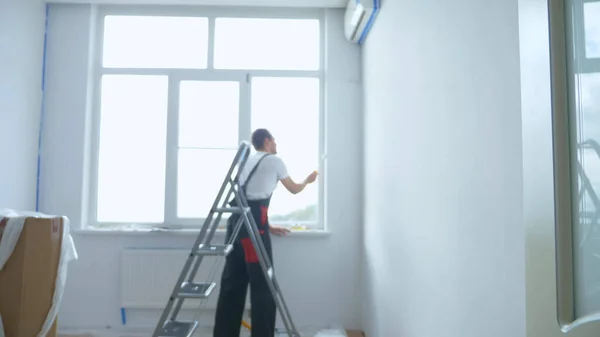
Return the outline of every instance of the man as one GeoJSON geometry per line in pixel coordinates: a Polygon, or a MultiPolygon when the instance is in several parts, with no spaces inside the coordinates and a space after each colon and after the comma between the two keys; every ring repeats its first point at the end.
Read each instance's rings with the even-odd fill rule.
{"type": "MultiPolygon", "coordinates": [[[[227,257],[222,276],[220,292],[218,300],[215,321],[214,337],[239,337],[248,284],[250,285],[252,337],[273,337],[275,332],[276,306],[258,259],[256,252],[245,228],[242,228],[234,244],[234,248],[227,257]]],[[[249,157],[240,175],[240,184],[245,191],[252,215],[258,227],[260,235],[270,260],[273,261],[270,234],[285,235],[289,230],[270,226],[268,220],[268,211],[271,195],[280,181],[289,192],[295,194],[300,193],[307,185],[312,183],[316,180],[317,172],[313,172],[301,183],[294,182],[289,175],[285,163],[277,155],[277,146],[275,140],[267,129],[256,129],[252,135],[252,144],[257,152],[249,157]]],[[[240,215],[232,215],[228,220],[226,240],[228,242],[240,215]]]]}

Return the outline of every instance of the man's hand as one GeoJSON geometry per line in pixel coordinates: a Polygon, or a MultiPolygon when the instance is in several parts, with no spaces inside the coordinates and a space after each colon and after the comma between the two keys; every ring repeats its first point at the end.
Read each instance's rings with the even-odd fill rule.
{"type": "Polygon", "coordinates": [[[270,230],[271,233],[275,235],[282,236],[284,236],[291,232],[290,231],[289,229],[283,227],[279,227],[269,226],[270,230]]]}
{"type": "Polygon", "coordinates": [[[305,180],[306,185],[307,184],[311,184],[312,183],[316,180],[318,173],[315,169],[305,180]]]}

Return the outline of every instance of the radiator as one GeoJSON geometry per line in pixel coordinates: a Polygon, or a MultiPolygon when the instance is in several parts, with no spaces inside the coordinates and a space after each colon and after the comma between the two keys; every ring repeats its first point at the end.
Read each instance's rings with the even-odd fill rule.
{"type": "MultiPolygon", "coordinates": [[[[174,249],[125,249],[121,255],[121,304],[123,308],[134,309],[163,309],[167,303],[168,299],[189,254],[190,250],[174,249]]],[[[216,281],[217,285],[208,299],[199,300],[195,299],[185,299],[183,309],[197,309],[201,304],[203,309],[215,309],[219,291],[219,285],[222,269],[225,261],[224,257],[204,257],[194,281],[204,282],[208,281],[212,270],[212,283],[216,281]]],[[[249,308],[248,299],[245,307],[249,308]]]]}

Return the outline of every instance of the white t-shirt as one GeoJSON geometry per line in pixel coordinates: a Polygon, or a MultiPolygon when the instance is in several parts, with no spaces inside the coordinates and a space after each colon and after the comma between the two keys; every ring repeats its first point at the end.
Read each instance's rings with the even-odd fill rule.
{"type": "MultiPolygon", "coordinates": [[[[282,179],[286,179],[289,175],[286,166],[282,159],[276,155],[269,155],[260,162],[260,166],[256,169],[247,186],[246,187],[246,196],[248,200],[255,200],[268,198],[273,192],[277,186],[277,183],[282,179]]],[[[250,155],[240,176],[240,183],[241,185],[245,184],[247,178],[252,169],[254,168],[260,158],[268,153],[260,151],[250,155]]]]}

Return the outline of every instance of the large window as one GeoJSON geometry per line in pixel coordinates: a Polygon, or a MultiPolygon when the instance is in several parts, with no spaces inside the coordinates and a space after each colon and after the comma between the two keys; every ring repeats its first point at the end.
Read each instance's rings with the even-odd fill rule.
{"type": "Polygon", "coordinates": [[[104,227],[135,226],[199,226],[208,214],[240,141],[249,140],[252,129],[268,128],[276,138],[279,154],[285,162],[293,179],[300,181],[317,168],[321,173],[319,180],[297,196],[290,194],[281,185],[275,191],[270,212],[271,223],[279,225],[303,225],[309,228],[323,227],[323,177],[322,173],[323,131],[323,81],[322,18],[318,11],[308,11],[302,14],[261,11],[257,15],[247,12],[205,10],[196,15],[190,12],[176,13],[166,10],[159,13],[140,13],[111,8],[100,10],[99,19],[96,69],[97,77],[97,102],[94,144],[97,149],[93,167],[92,225],[104,227]]]}

